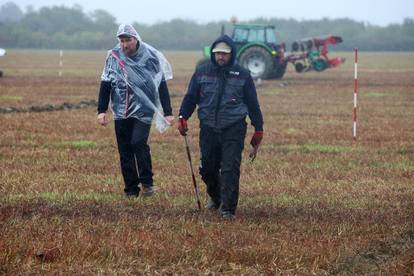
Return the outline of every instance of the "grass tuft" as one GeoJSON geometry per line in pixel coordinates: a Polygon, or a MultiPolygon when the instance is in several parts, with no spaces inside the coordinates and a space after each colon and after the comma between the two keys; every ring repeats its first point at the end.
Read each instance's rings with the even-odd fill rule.
{"type": "Polygon", "coordinates": [[[290,152],[311,153],[340,153],[349,152],[353,150],[351,147],[340,146],[330,145],[312,144],[294,145],[290,144],[292,145],[280,145],[280,149],[284,152],[290,152]]]}
{"type": "Polygon", "coordinates": [[[77,141],[69,141],[60,143],[59,145],[65,147],[67,146],[78,149],[83,148],[94,148],[98,145],[97,144],[95,141],[83,140],[79,140],[77,141]]]}
{"type": "Polygon", "coordinates": [[[364,93],[363,92],[362,97],[371,98],[383,97],[386,96],[386,93],[376,92],[366,92],[368,93],[364,93]]]}
{"type": "Polygon", "coordinates": [[[19,96],[14,96],[2,95],[4,96],[0,96],[0,101],[19,101],[23,100],[23,97],[19,96]]]}

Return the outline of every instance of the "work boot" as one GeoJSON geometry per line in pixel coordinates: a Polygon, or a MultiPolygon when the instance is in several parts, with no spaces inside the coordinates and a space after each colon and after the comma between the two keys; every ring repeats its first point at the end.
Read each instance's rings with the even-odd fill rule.
{"type": "Polygon", "coordinates": [[[233,220],[235,219],[235,215],[228,211],[224,211],[220,213],[222,214],[221,215],[222,219],[227,220],[233,220]]]}
{"type": "Polygon", "coordinates": [[[209,210],[213,210],[211,211],[218,210],[220,206],[220,204],[218,204],[210,197],[208,197],[208,202],[206,208],[209,210]]]}
{"type": "Polygon", "coordinates": [[[142,196],[145,197],[149,197],[153,196],[154,192],[154,190],[152,186],[148,187],[145,187],[145,185],[142,189],[142,196]]]}
{"type": "Polygon", "coordinates": [[[138,186],[128,185],[129,186],[125,186],[124,191],[125,195],[129,198],[135,198],[139,196],[140,190],[138,186]]]}

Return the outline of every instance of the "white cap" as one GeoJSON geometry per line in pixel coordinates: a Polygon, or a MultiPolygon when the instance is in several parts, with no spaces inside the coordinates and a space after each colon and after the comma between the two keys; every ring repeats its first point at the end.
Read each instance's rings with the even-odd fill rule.
{"type": "Polygon", "coordinates": [[[220,52],[227,53],[231,53],[232,49],[231,48],[227,43],[223,42],[220,42],[216,44],[212,51],[213,53],[220,52]]]}

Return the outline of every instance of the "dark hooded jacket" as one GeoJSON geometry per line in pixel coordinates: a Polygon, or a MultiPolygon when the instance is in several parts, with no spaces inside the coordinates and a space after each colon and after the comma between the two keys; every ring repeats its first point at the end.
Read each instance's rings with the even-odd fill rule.
{"type": "Polygon", "coordinates": [[[220,131],[234,124],[243,120],[248,114],[256,131],[263,131],[263,118],[258,101],[255,87],[249,71],[245,69],[236,63],[236,48],[232,39],[226,35],[220,37],[212,44],[210,52],[211,61],[200,64],[193,75],[189,85],[187,93],[184,98],[180,110],[180,115],[187,120],[191,115],[198,104],[198,115],[201,127],[205,126],[215,130],[220,131]],[[231,58],[228,64],[221,66],[216,63],[212,50],[218,42],[224,42],[232,48],[231,58]]]}

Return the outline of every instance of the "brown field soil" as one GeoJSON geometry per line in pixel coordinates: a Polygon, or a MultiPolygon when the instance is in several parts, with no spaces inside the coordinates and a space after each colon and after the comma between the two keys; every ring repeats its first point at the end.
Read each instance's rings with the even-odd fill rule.
{"type": "MultiPolygon", "coordinates": [[[[97,125],[95,108],[46,112],[0,114],[0,274],[123,274],[208,274],[359,275],[364,274],[413,275],[414,268],[414,53],[367,53],[361,52],[359,58],[358,139],[352,140],[353,78],[353,58],[351,53],[340,53],[348,59],[344,66],[321,73],[312,72],[297,74],[290,68],[282,80],[263,81],[258,91],[265,122],[265,139],[255,163],[248,162],[247,155],[252,128],[248,130],[242,167],[240,198],[236,221],[223,222],[215,212],[197,211],[183,140],[174,128],[161,135],[153,128],[150,139],[155,176],[156,194],[153,198],[132,200],[124,198],[113,124],[103,128],[97,125]]],[[[0,79],[0,107],[23,107],[33,105],[76,103],[83,100],[96,99],[105,52],[64,51],[63,76],[58,78],[59,51],[10,50],[7,56],[0,59],[4,77],[0,79]]],[[[165,52],[174,67],[175,78],[169,83],[175,116],[200,53],[194,52],[165,52]]],[[[195,113],[189,122],[190,132],[189,138],[194,166],[198,166],[198,121],[195,113]]],[[[202,201],[206,203],[205,188],[197,172],[202,201]]]]}

